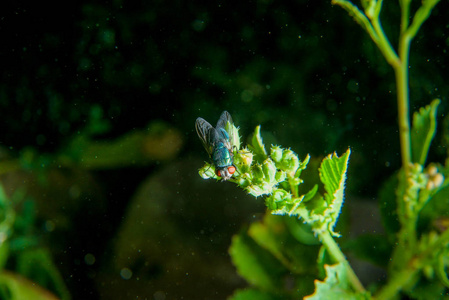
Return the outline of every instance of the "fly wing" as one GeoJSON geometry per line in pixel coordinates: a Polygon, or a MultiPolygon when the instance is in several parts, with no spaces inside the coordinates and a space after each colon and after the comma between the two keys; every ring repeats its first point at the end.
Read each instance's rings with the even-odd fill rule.
{"type": "Polygon", "coordinates": [[[209,155],[210,157],[211,155],[213,150],[214,144],[214,139],[216,132],[216,131],[212,126],[212,125],[202,118],[198,117],[195,123],[195,127],[198,135],[204,147],[209,155]]]}
{"type": "Polygon", "coordinates": [[[232,136],[233,132],[227,132],[225,128],[225,127],[228,122],[232,125],[233,125],[233,121],[231,116],[227,111],[223,111],[217,123],[216,128],[217,131],[219,135],[219,138],[223,141],[227,148],[231,151],[232,146],[230,142],[230,141],[234,141],[232,136]]]}
{"type": "Polygon", "coordinates": [[[228,121],[229,122],[231,123],[229,124],[233,124],[233,121],[231,116],[227,111],[223,111],[223,112],[220,117],[217,123],[216,128],[218,131],[221,127],[222,128],[224,129],[228,121]]]}

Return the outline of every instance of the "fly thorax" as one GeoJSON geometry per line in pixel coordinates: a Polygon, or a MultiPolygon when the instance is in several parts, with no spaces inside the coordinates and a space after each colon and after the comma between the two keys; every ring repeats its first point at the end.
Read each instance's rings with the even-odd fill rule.
{"type": "Polygon", "coordinates": [[[228,148],[221,142],[218,142],[216,146],[213,153],[212,158],[213,161],[216,166],[220,168],[232,165],[233,161],[232,160],[232,156],[228,148]]]}

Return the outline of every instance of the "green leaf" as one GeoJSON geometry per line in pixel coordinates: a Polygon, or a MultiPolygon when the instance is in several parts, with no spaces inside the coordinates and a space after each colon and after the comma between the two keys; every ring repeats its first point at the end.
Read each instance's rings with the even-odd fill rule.
{"type": "Polygon", "coordinates": [[[0,234],[4,239],[9,238],[13,231],[14,224],[16,220],[16,215],[13,207],[12,202],[7,196],[4,191],[3,185],[0,185],[0,234]]]}
{"type": "Polygon", "coordinates": [[[33,282],[26,279],[13,273],[4,271],[0,273],[0,299],[23,300],[33,299],[34,300],[56,300],[59,299],[48,291],[42,288],[33,282]]]}
{"type": "Polygon", "coordinates": [[[311,295],[304,298],[306,300],[356,300],[369,299],[369,295],[360,293],[356,293],[351,289],[351,285],[348,279],[344,265],[340,263],[332,266],[325,265],[326,277],[324,281],[315,280],[315,292],[311,295]]]}
{"type": "MultiPolygon", "coordinates": [[[[266,214],[262,222],[256,222],[251,225],[248,232],[257,244],[271,253],[275,257],[291,272],[298,274],[306,274],[315,275],[315,264],[318,241],[313,235],[309,227],[309,238],[315,240],[311,241],[315,247],[307,246],[299,242],[292,234],[290,228],[295,224],[304,228],[304,224],[297,219],[286,216],[279,216],[266,214]]],[[[302,235],[305,235],[305,229],[303,229],[302,235]]]]}
{"type": "Polygon", "coordinates": [[[435,134],[436,130],[436,114],[438,106],[441,100],[438,99],[434,99],[431,104],[423,108],[420,108],[419,112],[415,112],[413,116],[413,124],[411,132],[412,154],[413,163],[414,162],[424,165],[426,160],[430,145],[435,134]]]}
{"type": "Polygon", "coordinates": [[[243,290],[239,290],[235,291],[233,295],[228,299],[231,300],[252,300],[256,299],[261,300],[277,300],[286,299],[283,297],[275,296],[271,294],[259,290],[253,289],[247,289],[243,290]]]}
{"type": "Polygon", "coordinates": [[[442,284],[444,284],[448,289],[449,287],[449,280],[448,275],[446,271],[446,269],[448,262],[448,251],[449,250],[445,249],[438,255],[438,258],[436,264],[436,273],[442,284]]]}
{"type": "Polygon", "coordinates": [[[316,183],[311,190],[304,195],[304,199],[303,200],[304,202],[308,202],[310,200],[314,198],[318,191],[318,186],[316,183]]]}
{"type": "Polygon", "coordinates": [[[229,250],[233,263],[237,269],[238,273],[254,286],[265,291],[275,291],[282,286],[281,281],[282,275],[286,273],[287,271],[272,254],[262,248],[250,237],[244,232],[243,232],[233,237],[231,246],[229,250]]]}
{"type": "Polygon", "coordinates": [[[330,217],[329,230],[332,231],[338,219],[344,199],[344,193],[346,174],[350,153],[350,149],[349,149],[339,158],[335,153],[327,156],[320,165],[319,172],[320,178],[325,187],[326,193],[324,198],[330,209],[325,212],[326,213],[325,217],[330,217]]]}
{"type": "Polygon", "coordinates": [[[296,218],[286,217],[284,217],[284,219],[285,223],[289,230],[291,235],[299,242],[306,245],[318,245],[320,244],[319,240],[312,230],[311,226],[296,218]]]}
{"type": "Polygon", "coordinates": [[[255,130],[251,140],[251,144],[247,146],[255,155],[255,159],[260,163],[264,161],[268,157],[263,142],[262,138],[260,134],[260,125],[255,128],[255,130]]]}
{"type": "Polygon", "coordinates": [[[4,269],[10,253],[10,248],[8,240],[6,240],[0,243],[0,269],[4,269]]]}
{"type": "Polygon", "coordinates": [[[18,255],[17,262],[17,271],[22,275],[33,280],[35,282],[54,291],[61,299],[70,299],[70,295],[62,277],[52,259],[50,254],[46,249],[40,248],[25,250],[18,255]]]}
{"type": "Polygon", "coordinates": [[[421,277],[413,287],[412,289],[405,291],[411,299],[421,300],[436,299],[440,300],[446,299],[446,293],[444,285],[438,281],[434,280],[430,281],[425,278],[421,277]]]}

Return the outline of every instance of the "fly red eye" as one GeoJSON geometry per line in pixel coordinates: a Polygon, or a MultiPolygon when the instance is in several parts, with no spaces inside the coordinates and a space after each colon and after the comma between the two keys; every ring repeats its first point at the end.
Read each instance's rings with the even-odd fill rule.
{"type": "Polygon", "coordinates": [[[223,177],[221,175],[221,171],[220,170],[216,170],[216,175],[220,177],[223,177]]]}
{"type": "Polygon", "coordinates": [[[228,171],[230,174],[234,174],[236,170],[237,169],[233,166],[229,166],[228,169],[228,171]]]}

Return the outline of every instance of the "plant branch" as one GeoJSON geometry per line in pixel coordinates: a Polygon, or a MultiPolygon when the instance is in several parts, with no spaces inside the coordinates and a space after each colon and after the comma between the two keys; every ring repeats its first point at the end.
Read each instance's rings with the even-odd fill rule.
{"type": "Polygon", "coordinates": [[[398,293],[424,266],[428,265],[428,260],[431,260],[433,256],[446,246],[449,241],[449,230],[447,230],[441,234],[436,241],[428,245],[426,249],[419,254],[418,256],[410,258],[406,264],[406,267],[399,272],[395,273],[385,286],[375,295],[375,299],[383,300],[392,299],[396,297],[398,293]]]}
{"type": "Polygon", "coordinates": [[[410,43],[410,39],[406,33],[400,37],[398,52],[399,52],[400,64],[394,67],[396,78],[397,94],[398,114],[399,130],[402,161],[402,165],[404,169],[405,176],[408,177],[409,175],[411,160],[411,148],[410,129],[409,106],[408,72],[408,67],[410,43]]]}

